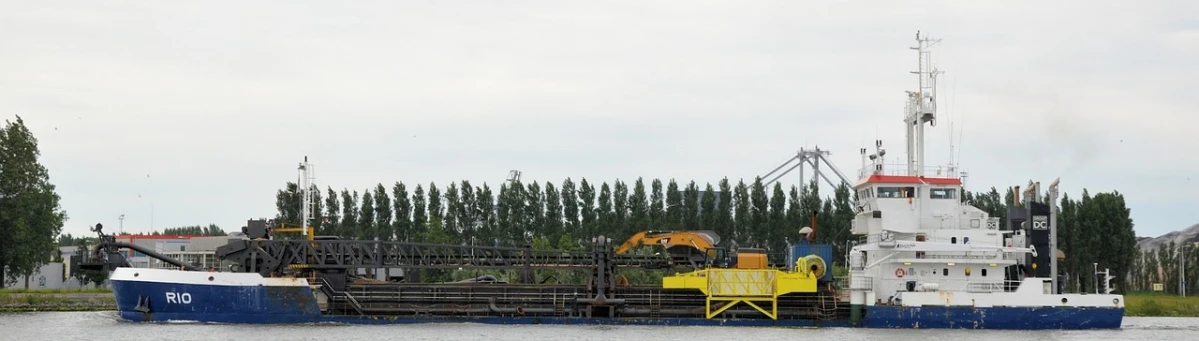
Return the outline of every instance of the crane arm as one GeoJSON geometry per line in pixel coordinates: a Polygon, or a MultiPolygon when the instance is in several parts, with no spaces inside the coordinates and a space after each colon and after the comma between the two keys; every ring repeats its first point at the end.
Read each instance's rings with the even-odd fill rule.
{"type": "Polygon", "coordinates": [[[622,254],[627,252],[636,247],[641,246],[659,244],[667,248],[679,246],[685,246],[690,247],[702,252],[715,247],[720,241],[719,236],[713,231],[702,230],[704,231],[642,231],[635,234],[619,246],[616,250],[616,254],[622,254]]]}

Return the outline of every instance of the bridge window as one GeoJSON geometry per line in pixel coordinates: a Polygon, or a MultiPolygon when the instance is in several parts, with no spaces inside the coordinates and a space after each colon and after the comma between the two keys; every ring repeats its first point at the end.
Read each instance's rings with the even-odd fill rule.
{"type": "Polygon", "coordinates": [[[956,199],[956,189],[950,188],[931,188],[930,191],[930,199],[956,199]]]}
{"type": "Polygon", "coordinates": [[[947,268],[943,268],[943,276],[948,276],[948,270],[947,268]]]}
{"type": "Polygon", "coordinates": [[[955,237],[951,237],[951,244],[957,244],[957,238],[955,237]]]}
{"type": "Polygon", "coordinates": [[[861,198],[871,198],[872,196],[872,188],[864,188],[866,189],[859,190],[858,193],[858,197],[861,198]]]}
{"type": "Polygon", "coordinates": [[[881,186],[877,188],[878,196],[880,198],[914,198],[916,195],[916,189],[913,187],[883,187],[881,186]]]}
{"type": "Polygon", "coordinates": [[[985,277],[986,275],[987,277],[987,269],[982,269],[981,271],[981,275],[985,277]]]}

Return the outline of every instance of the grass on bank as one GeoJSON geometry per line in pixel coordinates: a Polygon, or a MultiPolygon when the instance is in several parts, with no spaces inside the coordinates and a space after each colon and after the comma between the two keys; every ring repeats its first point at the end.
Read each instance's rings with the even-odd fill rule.
{"type": "Polygon", "coordinates": [[[5,288],[0,290],[0,312],[64,311],[84,311],[107,310],[115,309],[115,298],[111,295],[112,291],[108,288],[66,289],[39,289],[5,288]]]}
{"type": "Polygon", "coordinates": [[[1130,293],[1125,295],[1125,300],[1126,316],[1134,316],[1157,317],[1165,316],[1174,317],[1199,317],[1199,297],[1193,296],[1181,297],[1175,294],[1151,293],[1130,293]]]}
{"type": "Polygon", "coordinates": [[[24,294],[28,293],[43,294],[59,294],[82,293],[112,293],[111,288],[87,288],[65,289],[40,289],[10,288],[0,289],[0,294],[24,294]]]}

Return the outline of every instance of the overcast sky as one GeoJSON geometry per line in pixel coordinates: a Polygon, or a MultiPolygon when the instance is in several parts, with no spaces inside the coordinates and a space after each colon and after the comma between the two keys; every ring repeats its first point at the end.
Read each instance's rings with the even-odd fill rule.
{"type": "MultiPolygon", "coordinates": [[[[232,232],[250,218],[275,215],[274,192],[296,178],[296,165],[306,156],[316,165],[318,185],[357,190],[398,181],[443,185],[464,179],[498,188],[511,168],[523,171],[523,181],[632,181],[639,177],[717,183],[721,177],[750,180],[775,168],[804,146],[831,150],[834,164],[852,177],[861,165],[858,150],[881,138],[896,163],[904,150],[902,114],[906,91],[916,88],[914,40],[917,29],[943,40],[932,52],[942,75],[939,123],[929,130],[929,163],[944,163],[950,155],[948,139],[951,120],[970,191],[1060,179],[1063,191],[1077,199],[1083,190],[1124,192],[1139,235],[1154,236],[1198,223],[1199,163],[1193,131],[1199,122],[1199,22],[1197,1],[829,1],[404,1],[4,2],[0,9],[0,112],[6,120],[20,114],[39,139],[42,156],[69,216],[64,232],[82,234],[98,221],[114,229],[123,213],[125,231],[147,231],[166,227],[214,223],[232,232]]],[[[794,172],[783,180],[787,187],[798,182],[794,172]]]]}

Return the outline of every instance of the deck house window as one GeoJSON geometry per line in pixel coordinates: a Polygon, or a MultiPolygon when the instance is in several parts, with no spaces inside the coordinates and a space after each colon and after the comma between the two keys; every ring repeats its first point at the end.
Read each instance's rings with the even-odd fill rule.
{"type": "Polygon", "coordinates": [[[930,191],[930,199],[956,199],[956,189],[950,188],[931,188],[930,191]]]}
{"type": "Polygon", "coordinates": [[[887,187],[881,186],[877,188],[878,198],[914,198],[916,195],[916,189],[913,187],[887,187]]]}

